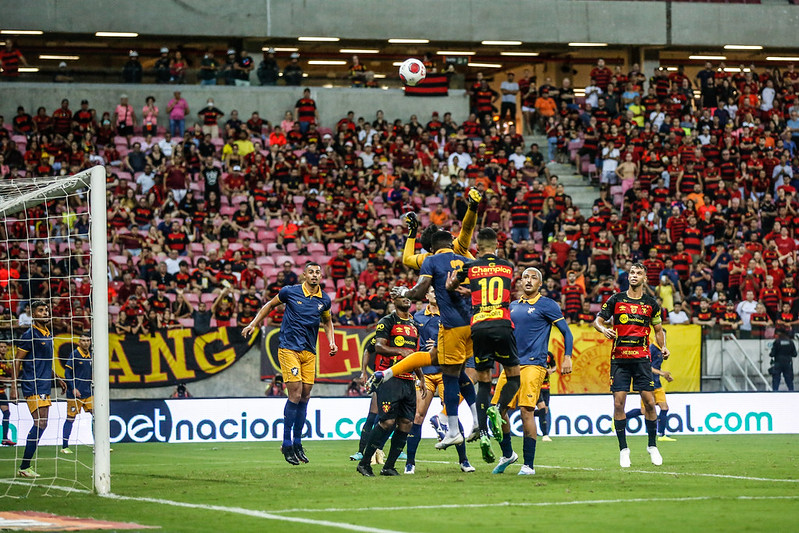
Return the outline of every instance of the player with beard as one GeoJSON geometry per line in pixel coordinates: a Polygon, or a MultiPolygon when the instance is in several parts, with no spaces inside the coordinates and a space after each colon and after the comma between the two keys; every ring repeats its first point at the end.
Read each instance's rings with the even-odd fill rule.
{"type": "Polygon", "coordinates": [[[625,469],[631,466],[630,453],[626,439],[626,419],[625,406],[628,390],[639,391],[642,400],[648,441],[647,451],[653,465],[661,465],[663,461],[657,446],[657,416],[655,406],[654,384],[649,351],[649,341],[650,327],[655,333],[655,343],[660,347],[664,361],[669,357],[669,351],[666,347],[665,331],[662,326],[661,309],[655,298],[645,293],[643,288],[646,281],[646,268],[639,262],[635,262],[629,270],[629,287],[627,291],[613,294],[603,305],[594,323],[594,328],[614,343],[611,349],[610,388],[614,398],[614,424],[620,450],[620,466],[625,469]],[[605,325],[612,320],[612,327],[605,325]]]}

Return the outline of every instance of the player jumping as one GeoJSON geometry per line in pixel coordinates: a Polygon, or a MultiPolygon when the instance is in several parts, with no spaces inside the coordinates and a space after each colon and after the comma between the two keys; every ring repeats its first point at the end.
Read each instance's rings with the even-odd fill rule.
{"type": "MultiPolygon", "coordinates": [[[[368,443],[356,470],[364,476],[374,477],[370,463],[375,451],[385,443],[392,431],[391,447],[381,471],[382,476],[394,476],[399,475],[395,468],[396,461],[404,448],[409,434],[416,409],[416,393],[413,374],[403,374],[377,390],[378,421],[370,433],[368,443]]],[[[393,295],[395,311],[378,322],[375,335],[376,369],[387,368],[396,361],[417,350],[419,334],[417,325],[410,313],[411,300],[403,296],[393,295]]],[[[419,379],[423,379],[422,371],[417,369],[416,374],[419,379]]],[[[422,388],[422,397],[426,395],[426,390],[422,388]]]]}
{"type": "Polygon", "coordinates": [[[90,414],[93,414],[92,373],[91,337],[90,332],[83,332],[79,339],[78,347],[72,351],[65,365],[65,381],[67,385],[67,417],[64,423],[62,432],[63,438],[61,453],[66,454],[73,454],[69,446],[69,440],[75,418],[82,410],[90,414]]]}
{"type": "MultiPolygon", "coordinates": [[[[520,369],[520,388],[515,399],[521,412],[523,428],[523,457],[524,463],[518,475],[535,475],[534,465],[537,433],[535,411],[544,377],[547,373],[547,362],[549,338],[553,324],[564,336],[564,358],[561,374],[570,374],[572,369],[571,359],[573,343],[573,338],[559,305],[553,300],[543,296],[539,292],[542,282],[542,274],[537,268],[529,267],[523,272],[521,280],[522,297],[510,304],[510,316],[514,326],[514,333],[519,351],[520,369]]],[[[491,473],[502,474],[507,467],[518,459],[518,455],[512,450],[510,428],[506,418],[500,443],[504,455],[491,473]]],[[[493,401],[498,401],[504,391],[506,380],[503,372],[498,380],[493,401]]],[[[501,415],[507,417],[507,408],[501,415]]]]}
{"type": "Polygon", "coordinates": [[[320,321],[323,325],[329,344],[330,357],[337,353],[334,329],[330,314],[331,300],[322,290],[319,284],[322,274],[321,267],[316,263],[308,262],[304,270],[304,283],[283,287],[275,297],[263,306],[251,323],[241,331],[245,338],[252,334],[275,307],[285,304],[284,318],[281,324],[278,354],[282,374],[286,384],[288,397],[284,410],[283,441],[281,451],[289,464],[296,465],[309,462],[302,446],[301,439],[306,420],[308,403],[315,379],[316,363],[316,348],[320,321]]]}
{"type": "Polygon", "coordinates": [[[648,441],[647,450],[653,465],[661,465],[663,461],[657,446],[657,418],[655,406],[654,385],[648,347],[649,343],[650,326],[655,332],[655,341],[661,348],[663,359],[668,359],[669,352],[665,345],[666,339],[662,323],[660,306],[652,296],[645,294],[643,288],[646,281],[646,268],[640,263],[634,263],[629,270],[629,287],[626,292],[613,294],[603,305],[594,323],[595,329],[614,342],[611,351],[610,388],[614,398],[614,424],[620,450],[620,467],[630,468],[630,450],[627,446],[625,402],[628,392],[632,389],[640,392],[643,405],[648,441]],[[605,325],[612,318],[612,328],[605,325]]]}
{"type": "Polygon", "coordinates": [[[519,390],[520,382],[519,357],[509,310],[514,269],[511,263],[496,256],[498,244],[496,231],[484,227],[477,233],[478,258],[467,263],[447,280],[447,289],[453,291],[462,283],[467,282],[472,309],[471,330],[478,384],[477,395],[477,409],[480,432],[480,445],[484,461],[491,463],[495,461],[488,432],[488,419],[490,418],[493,433],[498,440],[502,440],[502,419],[501,412],[507,410],[508,405],[519,390]],[[496,405],[490,405],[492,372],[495,361],[502,365],[508,382],[503,389],[496,405]]]}

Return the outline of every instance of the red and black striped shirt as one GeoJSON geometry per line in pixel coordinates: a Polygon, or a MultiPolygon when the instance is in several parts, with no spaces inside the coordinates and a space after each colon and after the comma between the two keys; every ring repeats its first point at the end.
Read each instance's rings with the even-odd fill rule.
{"type": "Polygon", "coordinates": [[[632,298],[626,292],[613,294],[603,305],[598,315],[605,321],[613,319],[613,328],[617,334],[612,346],[611,360],[640,360],[649,358],[649,339],[650,327],[661,324],[661,309],[659,304],[652,296],[645,294],[640,298],[632,298]]]}
{"type": "Polygon", "coordinates": [[[458,277],[462,282],[468,279],[471,291],[472,313],[471,323],[473,328],[481,324],[490,324],[506,323],[511,326],[509,306],[512,298],[513,276],[513,265],[508,261],[498,258],[492,254],[488,254],[467,263],[458,273],[458,277]]]}

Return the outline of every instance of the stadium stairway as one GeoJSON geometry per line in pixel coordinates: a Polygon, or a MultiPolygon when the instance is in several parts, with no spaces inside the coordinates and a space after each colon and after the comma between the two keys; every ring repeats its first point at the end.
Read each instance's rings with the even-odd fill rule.
{"type": "MultiPolygon", "coordinates": [[[[594,202],[599,195],[598,189],[588,184],[588,179],[582,176],[573,165],[569,164],[553,163],[548,163],[547,166],[552,176],[557,175],[560,183],[564,185],[566,194],[570,195],[574,203],[586,218],[591,216],[591,210],[594,202]]],[[[526,151],[533,143],[538,144],[540,150],[546,157],[548,144],[545,136],[541,135],[524,136],[526,151]]]]}

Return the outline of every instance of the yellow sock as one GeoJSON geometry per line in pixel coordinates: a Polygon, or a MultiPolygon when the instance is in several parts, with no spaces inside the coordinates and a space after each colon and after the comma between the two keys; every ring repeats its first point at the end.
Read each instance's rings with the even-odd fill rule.
{"type": "Polygon", "coordinates": [[[414,352],[397,363],[390,368],[394,377],[402,374],[411,372],[418,368],[431,365],[431,357],[429,352],[414,352]]]}

